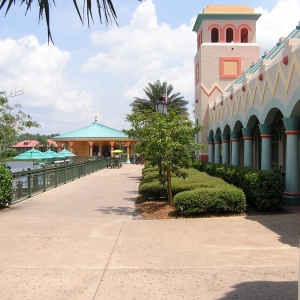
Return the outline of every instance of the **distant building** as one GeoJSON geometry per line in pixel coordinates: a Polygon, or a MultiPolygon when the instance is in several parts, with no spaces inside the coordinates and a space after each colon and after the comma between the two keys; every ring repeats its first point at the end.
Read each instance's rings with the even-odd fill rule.
{"type": "Polygon", "coordinates": [[[196,136],[196,140],[209,146],[198,154],[198,158],[203,161],[244,166],[267,170],[282,166],[286,171],[286,182],[284,202],[287,205],[300,205],[299,160],[300,106],[300,28],[299,24],[291,31],[287,37],[281,37],[275,46],[261,57],[259,47],[256,41],[256,22],[260,16],[246,5],[209,5],[198,16],[193,29],[197,34],[197,52],[195,58],[195,122],[204,126],[204,130],[196,136]]]}
{"type": "MultiPolygon", "coordinates": [[[[16,144],[11,146],[11,148],[15,149],[18,153],[22,153],[26,151],[36,147],[39,143],[38,141],[34,140],[25,140],[20,142],[19,142],[16,144]]],[[[57,151],[57,144],[54,140],[50,139],[47,139],[48,145],[39,145],[39,150],[44,151],[45,151],[52,146],[54,148],[53,150],[57,151]]]]}
{"type": "Polygon", "coordinates": [[[64,147],[66,148],[77,156],[95,156],[106,157],[111,156],[111,150],[121,149],[126,152],[127,158],[127,163],[130,163],[130,158],[134,156],[137,139],[133,139],[128,137],[124,132],[105,126],[97,122],[97,118],[95,118],[95,122],[85,127],[72,131],[68,133],[57,136],[53,138],[56,142],[58,146],[58,152],[64,147]]]}

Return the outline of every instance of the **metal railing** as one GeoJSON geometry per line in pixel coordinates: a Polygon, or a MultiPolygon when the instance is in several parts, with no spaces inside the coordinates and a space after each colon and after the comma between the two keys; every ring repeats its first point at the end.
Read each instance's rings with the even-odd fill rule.
{"type": "Polygon", "coordinates": [[[13,204],[33,196],[33,195],[41,193],[72,181],[108,167],[110,163],[110,158],[101,158],[99,159],[91,159],[84,161],[76,160],[78,161],[72,163],[68,162],[49,166],[46,165],[36,169],[30,169],[12,173],[13,181],[13,192],[11,202],[13,204]]]}

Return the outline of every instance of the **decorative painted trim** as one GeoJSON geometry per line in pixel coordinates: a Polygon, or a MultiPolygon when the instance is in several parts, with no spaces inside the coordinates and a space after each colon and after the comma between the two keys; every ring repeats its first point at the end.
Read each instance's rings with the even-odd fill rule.
{"type": "Polygon", "coordinates": [[[260,134],[261,138],[272,138],[272,134],[261,134],[261,136],[260,134]]]}
{"type": "Polygon", "coordinates": [[[225,79],[234,79],[238,78],[241,74],[241,57],[220,57],[220,62],[219,60],[220,66],[220,78],[225,79]],[[231,75],[225,74],[224,65],[225,61],[226,63],[228,61],[233,61],[237,62],[237,74],[231,75]]]}
{"type": "MultiPolygon", "coordinates": [[[[211,31],[212,28],[218,28],[219,30],[219,42],[224,43],[226,43],[226,29],[228,28],[232,28],[233,30],[234,38],[233,36],[234,40],[235,43],[239,43],[241,41],[240,36],[240,32],[242,28],[246,28],[248,31],[252,31],[251,27],[247,24],[242,24],[237,27],[233,24],[232,23],[228,23],[226,24],[222,27],[218,24],[214,23],[208,27],[208,31],[211,31]]],[[[198,42],[198,39],[197,40],[198,42]]]]}
{"type": "Polygon", "coordinates": [[[239,139],[234,139],[236,138],[230,140],[233,142],[239,142],[239,139]]]}
{"type": "Polygon", "coordinates": [[[222,101],[220,103],[223,107],[223,101],[222,101]]]}
{"type": "Polygon", "coordinates": [[[253,140],[253,137],[245,137],[242,139],[247,140],[253,140]]]}
{"type": "Polygon", "coordinates": [[[246,85],[242,86],[242,90],[244,93],[246,89],[245,86],[246,85]]]}
{"type": "Polygon", "coordinates": [[[221,95],[222,93],[221,89],[217,86],[214,86],[211,90],[210,92],[206,91],[204,87],[201,85],[201,88],[208,98],[209,97],[210,97],[212,93],[216,90],[218,90],[221,95]]]}
{"type": "Polygon", "coordinates": [[[300,192],[284,192],[284,195],[297,196],[299,196],[300,194],[300,192]]]}
{"type": "Polygon", "coordinates": [[[229,143],[229,141],[227,140],[222,140],[223,145],[224,144],[229,143]]]}
{"type": "Polygon", "coordinates": [[[198,32],[203,20],[231,20],[229,21],[236,20],[253,20],[257,21],[261,15],[261,14],[216,14],[217,13],[211,14],[207,14],[199,13],[196,20],[195,25],[194,23],[193,31],[198,32]]]}
{"type": "Polygon", "coordinates": [[[286,132],[285,130],[286,135],[299,135],[299,130],[287,130],[286,132]]]}
{"type": "Polygon", "coordinates": [[[216,142],[213,143],[215,144],[221,144],[221,142],[220,141],[216,141],[216,142]]]}
{"type": "Polygon", "coordinates": [[[259,78],[260,81],[263,81],[263,74],[261,74],[263,73],[259,74],[258,78],[259,78]]]}
{"type": "Polygon", "coordinates": [[[208,142],[209,145],[214,145],[214,142],[208,142]]]}
{"type": "Polygon", "coordinates": [[[230,95],[230,100],[234,99],[233,98],[233,95],[231,93],[230,95]]]}
{"type": "Polygon", "coordinates": [[[287,67],[288,63],[288,56],[286,56],[282,59],[283,65],[284,63],[287,67]]]}
{"type": "Polygon", "coordinates": [[[247,24],[242,24],[238,26],[237,29],[239,32],[240,32],[242,28],[246,28],[249,30],[247,31],[252,31],[251,27],[247,24]]]}

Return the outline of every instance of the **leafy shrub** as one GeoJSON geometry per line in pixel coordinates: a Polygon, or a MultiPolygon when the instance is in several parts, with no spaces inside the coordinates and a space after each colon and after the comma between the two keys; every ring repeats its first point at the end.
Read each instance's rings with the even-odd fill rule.
{"type": "Polygon", "coordinates": [[[228,185],[227,187],[203,188],[199,188],[191,191],[187,191],[179,193],[174,197],[175,210],[177,213],[185,216],[194,215],[210,212],[240,212],[246,209],[246,202],[245,195],[242,190],[237,188],[233,186],[228,185]]]}
{"type": "Polygon", "coordinates": [[[154,180],[149,182],[144,182],[140,184],[139,189],[139,194],[143,196],[145,198],[153,198],[166,197],[167,195],[167,188],[164,186],[160,184],[158,180],[154,180]]]}
{"type": "Polygon", "coordinates": [[[9,169],[6,165],[6,164],[0,162],[0,207],[4,207],[7,203],[10,203],[13,190],[12,185],[12,176],[9,169]]]}
{"type": "Polygon", "coordinates": [[[253,204],[258,209],[264,211],[275,211],[281,208],[283,201],[283,195],[285,184],[285,180],[283,175],[273,170],[269,171],[253,169],[248,167],[243,167],[228,165],[224,165],[202,162],[198,162],[193,165],[197,170],[206,172],[210,175],[218,177],[233,185],[242,189],[246,196],[247,202],[253,204]]]}
{"type": "Polygon", "coordinates": [[[143,176],[149,173],[157,173],[158,175],[158,167],[144,167],[142,170],[142,174],[143,176]]]}
{"type": "Polygon", "coordinates": [[[3,158],[13,157],[18,155],[18,152],[14,149],[8,149],[6,150],[5,150],[0,153],[0,157],[3,158]]]}
{"type": "MultiPolygon", "coordinates": [[[[174,196],[175,210],[178,213],[186,216],[199,214],[209,212],[240,212],[246,209],[246,198],[244,193],[242,190],[230,185],[220,178],[213,177],[204,172],[200,172],[194,169],[188,169],[184,170],[189,176],[185,179],[176,177],[172,177],[172,192],[174,196]]],[[[152,198],[156,199],[160,197],[167,197],[167,188],[159,183],[159,176],[157,168],[145,168],[143,174],[143,180],[139,187],[139,193],[145,198],[152,198]]],[[[216,174],[219,172],[225,172],[222,168],[218,171],[213,165],[209,165],[209,168],[216,174]]]]}

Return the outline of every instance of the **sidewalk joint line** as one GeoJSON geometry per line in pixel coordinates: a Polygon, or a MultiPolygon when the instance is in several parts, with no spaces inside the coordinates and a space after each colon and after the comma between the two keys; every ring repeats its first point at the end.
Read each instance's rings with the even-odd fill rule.
{"type": "Polygon", "coordinates": [[[94,300],[97,294],[99,289],[105,273],[106,273],[107,268],[111,258],[114,251],[119,238],[121,232],[123,228],[125,221],[126,220],[124,220],[120,229],[117,237],[112,250],[108,260],[105,267],[102,275],[99,282],[98,286],[94,295],[93,300],[94,300]]]}

